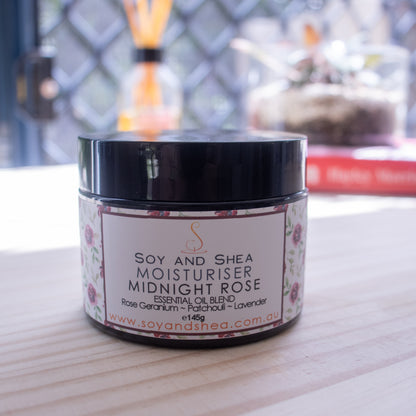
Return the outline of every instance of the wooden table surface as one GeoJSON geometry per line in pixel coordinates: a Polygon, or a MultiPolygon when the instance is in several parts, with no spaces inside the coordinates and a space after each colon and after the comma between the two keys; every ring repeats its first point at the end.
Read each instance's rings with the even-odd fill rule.
{"type": "Polygon", "coordinates": [[[82,308],[77,216],[77,172],[75,166],[0,171],[1,196],[0,237],[0,414],[23,415],[332,415],[416,415],[416,199],[383,197],[311,195],[304,310],[300,321],[288,331],[267,340],[239,347],[211,350],[176,350],[145,346],[115,339],[93,328],[85,319],[82,308]]]}

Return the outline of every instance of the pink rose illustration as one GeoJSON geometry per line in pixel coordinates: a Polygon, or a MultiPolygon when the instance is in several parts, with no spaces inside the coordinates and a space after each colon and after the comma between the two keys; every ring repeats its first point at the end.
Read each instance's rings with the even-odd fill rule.
{"type": "Polygon", "coordinates": [[[278,205],[273,208],[274,211],[279,212],[283,212],[287,211],[288,205],[289,204],[285,204],[283,205],[278,205]]]}
{"type": "Polygon", "coordinates": [[[154,211],[149,211],[147,212],[149,216],[162,217],[166,217],[170,215],[170,211],[162,211],[152,210],[154,211]]]}
{"type": "Polygon", "coordinates": [[[88,298],[90,302],[93,306],[97,305],[97,295],[96,290],[92,284],[90,282],[87,289],[88,297],[88,298]]]}
{"type": "Polygon", "coordinates": [[[111,323],[106,320],[104,321],[104,325],[114,329],[116,329],[116,326],[115,325],[111,323]]]}
{"type": "Polygon", "coordinates": [[[168,334],[155,332],[153,334],[155,338],[165,339],[169,339],[172,337],[168,334]]]}
{"type": "Polygon", "coordinates": [[[235,336],[235,333],[233,332],[224,332],[226,333],[222,333],[218,334],[218,338],[231,338],[235,336]]]}
{"type": "Polygon", "coordinates": [[[98,208],[98,216],[100,216],[101,217],[103,212],[111,212],[111,207],[102,205],[101,204],[98,208]]]}
{"type": "Polygon", "coordinates": [[[292,286],[290,293],[290,300],[292,304],[294,304],[298,297],[299,291],[299,283],[297,282],[295,282],[292,286]]]}
{"type": "Polygon", "coordinates": [[[299,224],[297,224],[294,229],[293,234],[293,242],[296,247],[301,240],[302,234],[302,226],[299,224]]]}
{"type": "Polygon", "coordinates": [[[216,210],[215,215],[222,217],[233,216],[237,216],[238,211],[236,210],[225,210],[223,211],[217,211],[216,210]]]}
{"type": "Polygon", "coordinates": [[[94,234],[92,228],[88,225],[86,225],[84,235],[85,235],[85,239],[88,246],[90,247],[94,246],[94,234]]]}

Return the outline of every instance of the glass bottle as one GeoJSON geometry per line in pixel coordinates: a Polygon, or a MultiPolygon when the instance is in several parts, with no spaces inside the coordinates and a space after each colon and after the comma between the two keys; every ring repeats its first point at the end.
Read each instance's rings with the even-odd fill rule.
{"type": "Polygon", "coordinates": [[[178,79],[166,64],[162,60],[163,51],[158,48],[141,48],[135,50],[135,65],[122,82],[119,99],[118,130],[123,131],[139,130],[146,131],[154,131],[178,129],[180,125],[183,104],[182,95],[182,89],[178,79]]]}

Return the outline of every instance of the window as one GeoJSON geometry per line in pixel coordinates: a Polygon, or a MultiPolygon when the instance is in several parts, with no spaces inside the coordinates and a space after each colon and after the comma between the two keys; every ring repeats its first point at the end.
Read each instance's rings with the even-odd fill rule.
{"type": "MultiPolygon", "coordinates": [[[[305,18],[318,19],[326,39],[344,38],[361,31],[373,42],[389,42],[403,45],[416,56],[416,4],[410,0],[373,0],[369,1],[317,0],[175,0],[165,38],[166,60],[168,64],[183,82],[185,98],[183,127],[188,128],[208,126],[213,127],[241,127],[243,122],[241,99],[243,85],[235,67],[235,53],[229,47],[229,41],[240,32],[243,23],[247,18],[267,16],[276,17],[283,32],[289,36],[295,36],[300,21],[305,18]]],[[[38,17],[40,44],[53,45],[56,49],[54,75],[59,85],[59,94],[55,103],[57,115],[54,120],[43,124],[32,123],[29,129],[37,128],[40,136],[38,143],[42,148],[44,163],[68,163],[76,160],[76,136],[82,131],[114,129],[116,120],[116,100],[119,82],[131,65],[131,52],[133,47],[121,0],[38,0],[38,17]]],[[[413,59],[408,116],[408,135],[416,136],[416,81],[414,77],[415,58],[413,59]]],[[[0,150],[0,158],[11,159],[4,146],[0,150]]],[[[1,143],[5,143],[6,129],[3,124],[0,133],[1,143]]],[[[16,146],[16,137],[11,140],[11,147],[16,146]]],[[[11,162],[1,161],[0,166],[4,166],[11,162]]]]}

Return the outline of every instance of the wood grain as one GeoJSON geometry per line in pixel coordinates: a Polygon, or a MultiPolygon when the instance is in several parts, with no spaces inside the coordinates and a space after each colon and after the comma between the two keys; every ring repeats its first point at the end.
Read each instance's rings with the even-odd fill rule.
{"type": "MultiPolygon", "coordinates": [[[[10,415],[261,415],[381,415],[414,414],[416,410],[416,228],[416,199],[311,196],[304,312],[298,324],[282,334],[268,340],[240,347],[214,350],[174,350],[151,347],[121,341],[103,334],[88,324],[82,311],[79,254],[73,235],[76,213],[75,166],[62,169],[36,170],[34,176],[45,181],[38,189],[37,209],[22,210],[21,204],[27,202],[15,197],[16,209],[6,208],[8,214],[13,215],[14,227],[7,226],[4,215],[0,226],[8,232],[1,235],[0,277],[0,413],[10,415]],[[54,244],[59,234],[47,229],[53,225],[62,231],[58,248],[47,247],[47,241],[36,247],[36,234],[25,237],[25,233],[38,233],[42,225],[54,244]],[[63,185],[51,196],[47,191],[53,180],[63,185]],[[60,196],[68,202],[60,204],[60,196]],[[20,241],[12,232],[20,234],[20,241]]],[[[0,180],[23,182],[34,178],[30,171],[1,171],[0,180]]],[[[12,193],[4,199],[13,202],[12,193]]]]}

